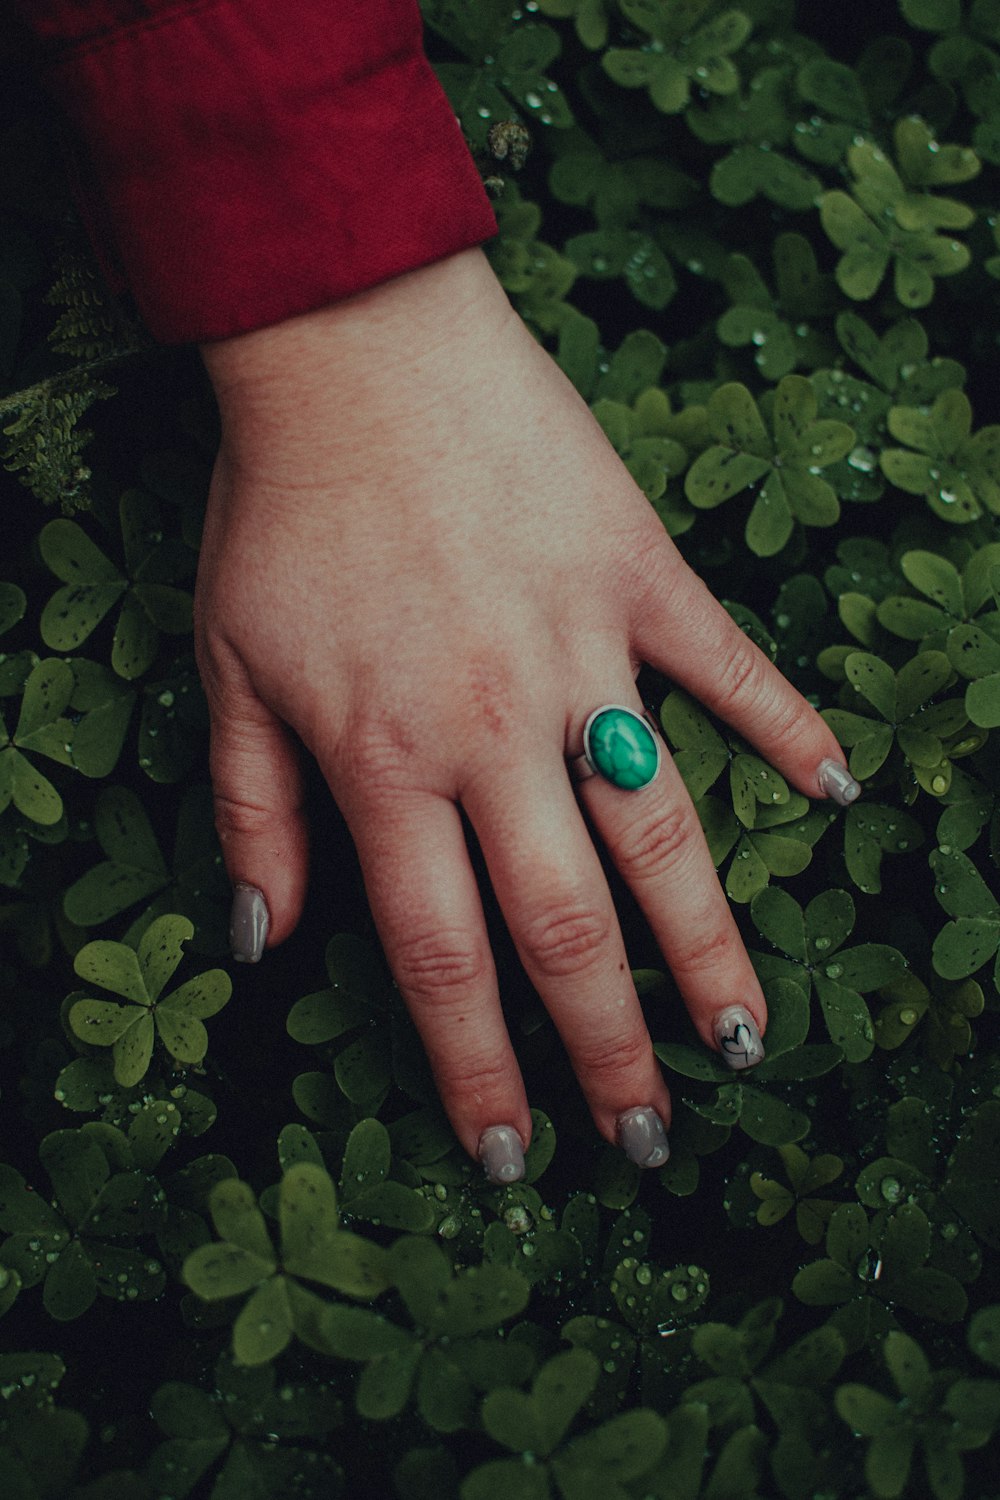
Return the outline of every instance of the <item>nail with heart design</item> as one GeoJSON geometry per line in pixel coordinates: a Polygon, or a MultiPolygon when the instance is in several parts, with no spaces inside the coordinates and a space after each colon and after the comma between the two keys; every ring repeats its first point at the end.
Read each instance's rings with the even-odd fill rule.
{"type": "Polygon", "coordinates": [[[764,1059],[765,1053],[759,1030],[750,1012],[743,1006],[732,1006],[719,1013],[715,1020],[713,1028],[715,1039],[724,1060],[729,1067],[735,1070],[744,1070],[755,1066],[764,1059]]]}

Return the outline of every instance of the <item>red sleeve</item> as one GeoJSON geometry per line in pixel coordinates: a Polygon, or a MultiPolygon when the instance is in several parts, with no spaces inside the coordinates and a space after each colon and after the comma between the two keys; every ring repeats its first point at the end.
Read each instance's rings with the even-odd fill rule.
{"type": "Polygon", "coordinates": [[[39,45],[44,77],[85,144],[99,199],[91,218],[106,221],[125,277],[154,336],[166,342],[204,341],[256,328],[337,300],[486,239],[496,230],[493,214],[450,107],[424,56],[417,0],[21,0],[17,3],[39,45]]]}

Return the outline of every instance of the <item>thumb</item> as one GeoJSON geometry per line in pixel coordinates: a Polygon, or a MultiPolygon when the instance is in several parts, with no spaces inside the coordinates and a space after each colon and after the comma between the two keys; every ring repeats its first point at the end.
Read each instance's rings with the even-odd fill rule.
{"type": "Polygon", "coordinates": [[[304,905],[308,870],[308,831],[303,809],[303,784],[298,747],[288,727],[262,702],[246,679],[234,689],[231,679],[224,695],[209,691],[210,734],[210,769],[213,788],[216,826],[226,868],[234,888],[230,935],[233,957],[239,962],[258,962],[266,946],[279,944],[294,930],[304,905]]]}

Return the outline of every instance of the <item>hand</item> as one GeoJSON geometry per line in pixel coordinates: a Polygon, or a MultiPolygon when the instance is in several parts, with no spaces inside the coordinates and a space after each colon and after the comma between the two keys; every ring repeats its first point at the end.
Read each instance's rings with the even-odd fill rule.
{"type": "Polygon", "coordinates": [[[685,564],[579,396],[517,318],[479,250],[471,250],[299,319],[203,347],[224,423],[204,533],[196,601],[196,644],[211,715],[211,767],[224,860],[237,887],[237,949],[248,959],[292,932],[304,903],[308,842],[296,738],[314,755],[356,841],[372,910],[393,972],[425,1045],[444,1105],[461,1142],[495,1180],[515,1180],[530,1133],[529,1105],[503,1019],[483,915],[457,809],[469,816],[518,953],[560,1032],[601,1134],[645,1166],[665,1161],[670,1102],[637,1001],[609,890],[579,806],[580,801],[643,909],[703,1041],[738,1067],[760,1058],[766,1004],[717,878],[694,808],[669,757],[649,787],[626,792],[595,776],[574,789],[567,767],[591,710],[606,703],[640,706],[633,680],[640,662],[650,662],[744,734],[804,794],[857,795],[831,731],[737,627],[685,564]]]}

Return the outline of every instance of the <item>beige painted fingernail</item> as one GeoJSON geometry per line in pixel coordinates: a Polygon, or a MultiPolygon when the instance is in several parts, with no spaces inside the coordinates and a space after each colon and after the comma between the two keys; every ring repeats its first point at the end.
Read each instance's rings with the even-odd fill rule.
{"type": "Polygon", "coordinates": [[[663,1165],[669,1157],[669,1146],[664,1125],[656,1111],[649,1107],[637,1107],[625,1111],[616,1118],[618,1143],[630,1161],[643,1168],[654,1168],[663,1165]]]}
{"type": "Polygon", "coordinates": [[[829,797],[841,806],[847,806],[854,802],[861,794],[862,787],[851,775],[845,766],[831,759],[824,759],[820,764],[817,771],[817,781],[822,791],[829,797]]]}
{"type": "Polygon", "coordinates": [[[512,1126],[498,1125],[486,1129],[481,1135],[478,1150],[478,1157],[488,1181],[497,1185],[509,1185],[523,1178],[525,1168],[523,1147],[519,1134],[512,1126]]]}
{"type": "Polygon", "coordinates": [[[269,914],[265,899],[259,888],[244,882],[235,884],[231,911],[229,935],[233,959],[237,962],[257,963],[263,954],[269,927],[269,914]]]}

